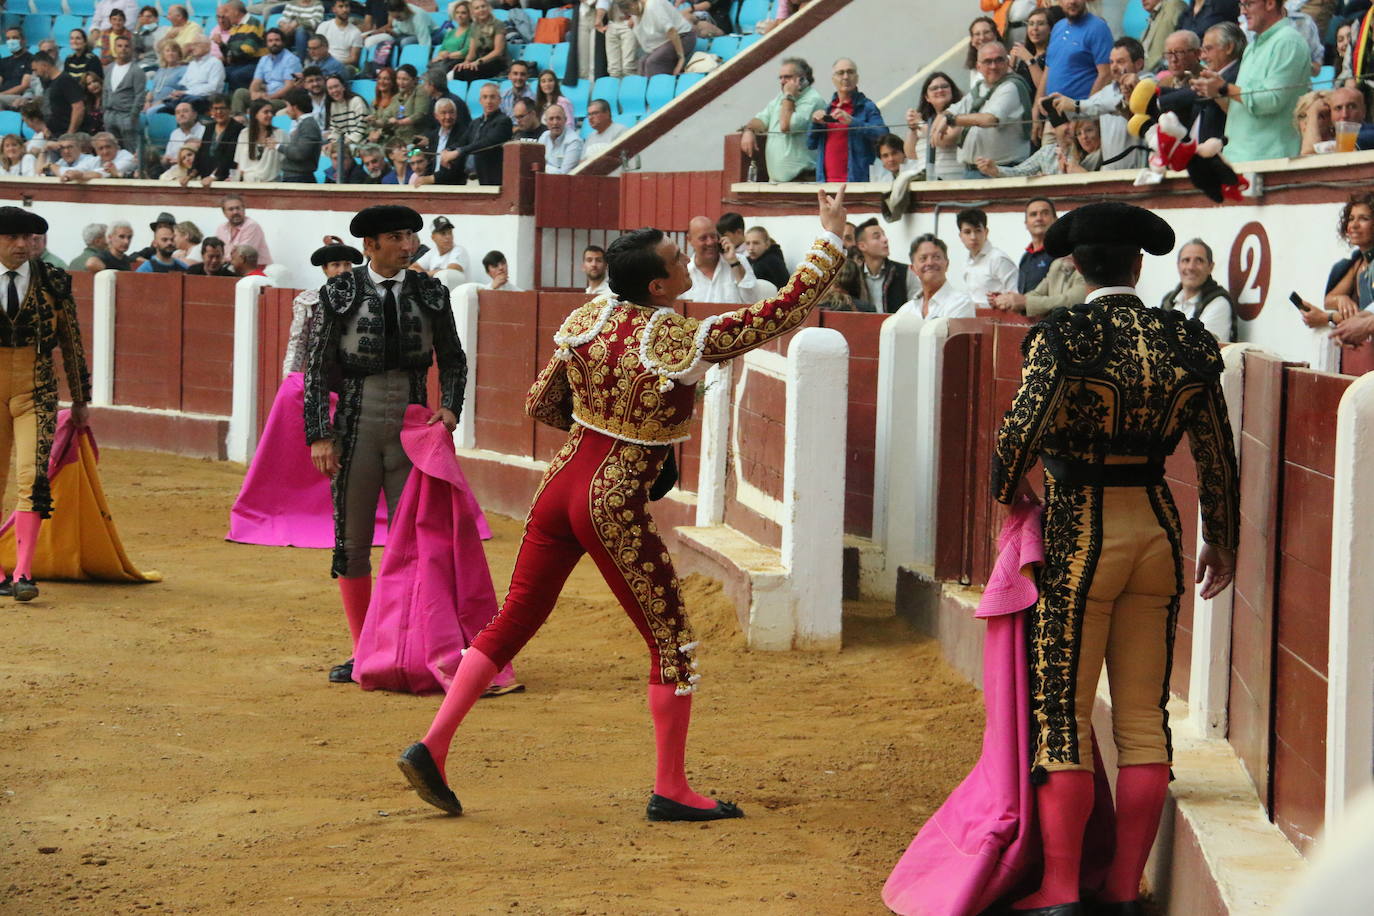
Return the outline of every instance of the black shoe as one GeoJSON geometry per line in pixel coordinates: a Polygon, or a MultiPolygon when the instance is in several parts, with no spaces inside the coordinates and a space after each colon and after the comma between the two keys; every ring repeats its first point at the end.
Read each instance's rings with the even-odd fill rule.
{"type": "Polygon", "coordinates": [[[343,684],[353,683],[353,675],[354,659],[350,658],[345,662],[331,668],[328,677],[330,683],[343,684]]]}
{"type": "Polygon", "coordinates": [[[31,578],[20,578],[13,582],[12,590],[14,598],[18,601],[25,602],[30,601],[39,596],[39,590],[37,586],[31,578]]]}
{"type": "Polygon", "coordinates": [[[13,581],[10,576],[6,575],[2,582],[0,582],[0,597],[13,597],[14,593],[13,586],[13,581]]]}
{"type": "Polygon", "coordinates": [[[1101,902],[1092,904],[1090,911],[1092,916],[1144,916],[1145,912],[1143,906],[1137,901],[1107,903],[1101,902]]]}
{"type": "Polygon", "coordinates": [[[1007,912],[1012,916],[1086,916],[1086,912],[1081,902],[1072,902],[1052,906],[1027,909],[1012,909],[1007,912]]]}
{"type": "Polygon", "coordinates": [[[706,821],[744,817],[744,812],[732,802],[719,801],[711,808],[698,808],[682,804],[655,793],[651,794],[646,813],[649,821],[706,821]]]}
{"type": "Polygon", "coordinates": [[[462,807],[457,797],[445,783],[427,747],[422,743],[416,743],[408,747],[397,760],[397,764],[411,786],[425,802],[452,815],[461,815],[462,807]]]}

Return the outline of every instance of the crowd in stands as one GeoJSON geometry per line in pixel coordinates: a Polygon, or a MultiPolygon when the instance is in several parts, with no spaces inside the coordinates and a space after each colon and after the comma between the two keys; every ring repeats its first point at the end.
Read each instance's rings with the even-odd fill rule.
{"type": "MultiPolygon", "coordinates": [[[[499,145],[516,138],[544,144],[548,171],[562,174],[627,130],[605,99],[588,99],[585,85],[576,107],[563,91],[568,72],[590,76],[679,75],[692,66],[697,40],[724,35],[741,0],[582,0],[576,26],[554,0],[456,0],[439,13],[433,0],[293,0],[284,4],[227,0],[216,8],[213,28],[191,19],[184,5],[141,6],[133,0],[100,0],[88,21],[31,49],[20,26],[6,29],[6,55],[0,61],[0,110],[18,110],[26,123],[25,155],[5,164],[5,174],[65,177],[69,180],[135,176],[206,185],[226,181],[452,184],[501,182],[499,145]],[[558,65],[543,53],[538,64],[519,58],[536,43],[572,50],[575,60],[558,65]],[[118,145],[114,156],[101,158],[98,135],[112,135],[118,145]],[[487,81],[497,88],[498,108],[487,105],[487,81]],[[568,42],[573,27],[584,33],[582,42],[568,42]],[[447,99],[453,117],[439,117],[447,99]]],[[[768,31],[800,5],[781,0],[773,18],[749,23],[760,32],[768,31]]]]}
{"type": "MultiPolygon", "coordinates": [[[[1142,168],[1149,158],[1143,140],[1128,132],[1131,93],[1144,78],[1156,81],[1163,109],[1177,112],[1185,127],[1196,123],[1200,139],[1222,138],[1226,158],[1233,163],[1374,147],[1374,125],[1365,121],[1374,85],[1352,75],[1359,22],[1371,5],[1361,0],[1140,0],[1145,16],[1125,32],[1122,21],[1106,22],[1090,0],[981,0],[986,14],[971,20],[963,72],[930,71],[919,90],[919,103],[901,116],[883,112],[860,88],[860,62],[840,57],[830,71],[833,92],[818,92],[811,65],[796,56],[782,61],[778,74],[780,90],[741,130],[743,154],[765,164],[769,181],[881,181],[904,187],[912,180],[954,180],[1142,168]]],[[[890,218],[900,217],[905,194],[893,194],[886,209],[890,218]]]]}

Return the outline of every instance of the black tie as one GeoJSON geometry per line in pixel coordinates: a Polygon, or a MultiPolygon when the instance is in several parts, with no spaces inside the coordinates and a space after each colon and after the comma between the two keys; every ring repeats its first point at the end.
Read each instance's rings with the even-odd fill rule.
{"type": "Polygon", "coordinates": [[[385,289],[384,302],[384,369],[389,370],[400,368],[400,334],[397,301],[393,290],[398,280],[389,280],[382,283],[385,289]]]}
{"type": "Polygon", "coordinates": [[[11,321],[17,318],[20,308],[20,301],[17,288],[17,282],[18,276],[17,271],[11,270],[6,272],[9,282],[7,297],[7,304],[6,308],[7,314],[11,321]]]}

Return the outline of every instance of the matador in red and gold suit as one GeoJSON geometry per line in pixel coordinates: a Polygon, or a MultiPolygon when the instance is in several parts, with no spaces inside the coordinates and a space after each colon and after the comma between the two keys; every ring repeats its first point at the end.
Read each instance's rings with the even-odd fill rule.
{"type": "Polygon", "coordinates": [[[423,740],[408,747],[397,763],[423,800],[455,815],[462,810],[444,775],[444,762],[457,727],[496,671],[513,659],[548,617],[568,575],[584,554],[589,554],[646,642],[651,660],[648,691],[657,745],[655,788],[647,808],[650,820],[708,820],[743,816],[738,806],[692,792],[685,775],[685,749],[693,691],[698,680],[693,652],[696,647],[670,557],[649,512],[650,493],[674,445],[688,439],[696,386],[712,364],[725,362],[800,327],[843,265],[843,190],[833,198],[818,193],[823,231],[778,295],[732,312],[697,320],[675,311],[671,305],[690,287],[685,256],[672,239],[656,229],[637,230],[615,240],[606,252],[612,296],[602,296],[573,311],[555,336],[556,351],[531,388],[525,410],[537,420],[570,432],[568,440],[549,465],[531,508],[504,607],[468,648],[437,716],[423,740]]]}

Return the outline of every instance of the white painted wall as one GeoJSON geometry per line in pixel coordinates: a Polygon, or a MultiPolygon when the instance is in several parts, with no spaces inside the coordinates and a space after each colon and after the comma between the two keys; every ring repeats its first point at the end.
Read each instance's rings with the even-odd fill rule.
{"type": "MultiPolygon", "coordinates": [[[[641,171],[715,170],[723,166],[723,136],[736,130],[765,107],[778,92],[777,67],[783,57],[799,56],[807,60],[815,72],[817,91],[827,98],[834,92],[829,75],[833,60],[844,55],[856,60],[860,73],[860,90],[876,102],[893,91],[925,63],[941,55],[966,30],[968,21],[976,14],[976,4],[903,0],[854,0],[835,15],[792,44],[640,152],[641,171]]],[[[904,123],[905,109],[883,112],[886,122],[904,123]]]]}
{"type": "MultiPolygon", "coordinates": [[[[49,246],[55,255],[68,261],[82,249],[81,230],[88,223],[124,219],[134,226],[134,250],[152,243],[149,224],[164,210],[169,211],[180,221],[191,220],[208,236],[225,221],[217,207],[186,207],[169,204],[150,187],[147,205],[110,207],[72,202],[43,201],[40,187],[32,209],[50,222],[49,246]]],[[[286,286],[299,287],[317,286],[323,281],[319,269],[311,266],[309,258],[327,233],[352,241],[347,228],[352,214],[338,211],[291,209],[274,210],[250,206],[249,216],[262,224],[275,263],[285,266],[290,276],[286,286]]],[[[428,228],[435,216],[446,215],[455,223],[455,240],[467,250],[476,279],[487,282],[479,262],[486,252],[495,248],[506,254],[515,285],[529,290],[534,284],[534,220],[532,216],[492,215],[471,216],[428,210],[421,212],[427,228],[420,234],[423,242],[430,245],[428,228]]],[[[13,196],[0,196],[0,206],[19,203],[13,196]]]]}
{"type": "MultiPolygon", "coordinates": [[[[1257,220],[1264,226],[1270,243],[1271,277],[1267,299],[1256,321],[1240,322],[1240,340],[1252,342],[1286,359],[1307,362],[1321,368],[1331,367],[1331,345],[1325,333],[1307,329],[1287,297],[1294,290],[1310,302],[1320,302],[1330,265],[1349,253],[1335,231],[1340,204],[1287,205],[1283,206],[1246,203],[1157,211],[1174,227],[1180,243],[1198,236],[1212,246],[1218,266],[1213,277],[1228,286],[1227,263],[1232,245],[1244,224],[1257,220]]],[[[949,278],[958,287],[968,255],[959,243],[952,207],[936,215],[927,211],[905,217],[901,222],[884,223],[892,258],[905,263],[911,240],[923,233],[935,232],[949,245],[951,264],[949,278]]],[[[781,246],[790,266],[808,249],[820,226],[812,215],[781,215],[746,220],[748,224],[762,223],[781,246]]],[[[1013,212],[989,213],[990,242],[1018,261],[1028,240],[1021,215],[1013,212]]],[[[1139,288],[1145,302],[1155,304],[1178,283],[1173,256],[1155,257],[1147,255],[1139,288]]],[[[851,221],[859,222],[874,214],[851,211],[851,221]]]]}

